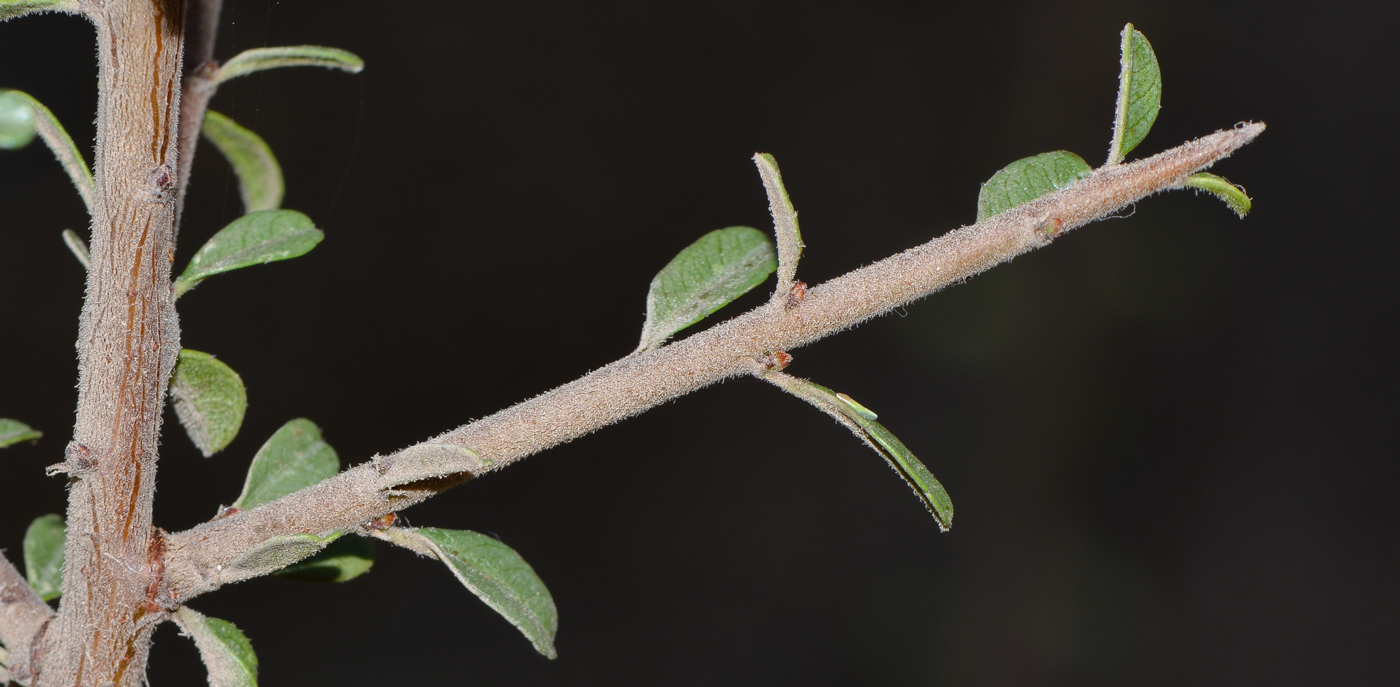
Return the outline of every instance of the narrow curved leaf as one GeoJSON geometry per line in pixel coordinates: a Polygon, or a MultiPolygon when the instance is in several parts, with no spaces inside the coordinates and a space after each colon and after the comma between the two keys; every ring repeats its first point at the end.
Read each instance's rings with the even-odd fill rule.
{"type": "Polygon", "coordinates": [[[946,490],[927,468],[903,443],[876,420],[876,414],[844,394],[839,394],[821,385],[776,371],[762,374],[764,379],[805,400],[842,422],[886,460],[914,491],[934,517],[941,531],[948,531],[955,511],[946,490]]]}
{"type": "Polygon", "coordinates": [[[231,223],[212,237],[196,254],[180,277],[174,281],[174,293],[177,298],[208,277],[240,268],[298,257],[312,250],[324,237],[307,216],[299,212],[288,210],[268,210],[249,213],[231,223]]]}
{"type": "Polygon", "coordinates": [[[1160,109],[1161,91],[1162,84],[1160,70],[1155,54],[1146,38],[1129,23],[1123,29],[1121,41],[1120,80],[1113,137],[1107,164],[1117,164],[1145,138],[1154,123],[1160,109]]]}
{"type": "Polygon", "coordinates": [[[35,441],[42,437],[42,433],[17,420],[0,418],[0,448],[28,441],[35,441]]]}
{"type": "Polygon", "coordinates": [[[637,352],[655,349],[677,332],[697,322],[763,282],[777,267],[773,243],[763,233],[750,227],[731,227],[710,232],[683,250],[652,280],[647,299],[647,316],[637,352]]]}
{"type": "Polygon", "coordinates": [[[1252,209],[1252,199],[1247,195],[1242,187],[1233,184],[1220,176],[1208,173],[1197,173],[1187,178],[1183,186],[1206,191],[1211,193],[1227,204],[1241,219],[1252,209]]]}
{"type": "Polygon", "coordinates": [[[208,353],[185,349],[181,349],[171,383],[171,394],[178,419],[195,445],[208,457],[224,449],[236,437],[244,417],[247,405],[246,390],[240,377],[231,368],[208,353]]]}
{"type": "Polygon", "coordinates": [[[249,640],[237,627],[227,621],[205,616],[185,606],[180,606],[174,618],[184,632],[193,639],[207,669],[210,687],[257,687],[258,660],[249,640]]]}
{"type": "Polygon", "coordinates": [[[422,554],[434,556],[447,565],[460,582],[519,629],[533,644],[538,652],[552,660],[557,655],[553,644],[558,625],[557,608],[548,590],[530,566],[511,548],[491,537],[476,532],[433,528],[395,529],[384,532],[383,537],[394,543],[422,554]]]}
{"type": "Polygon", "coordinates": [[[396,455],[391,462],[380,463],[381,488],[388,489],[423,480],[444,477],[465,472],[475,476],[480,475],[492,466],[493,462],[482,458],[469,448],[443,443],[426,442],[408,448],[396,455]]]}
{"type": "Polygon", "coordinates": [[[77,233],[70,229],[66,229],[62,231],[62,238],[65,244],[85,269],[90,268],[90,253],[87,245],[77,233]]]}
{"type": "Polygon", "coordinates": [[[216,72],[214,79],[218,83],[259,71],[283,67],[310,66],[338,69],[352,73],[359,73],[364,67],[364,61],[356,55],[346,50],[319,46],[304,45],[249,49],[229,60],[216,72]]]}
{"type": "Polygon", "coordinates": [[[241,495],[233,505],[245,510],[267,503],[334,476],[339,472],[340,465],[336,451],[323,440],[319,428],[310,420],[299,418],[286,423],[269,438],[256,454],[249,469],[241,495]]]}
{"type": "Polygon", "coordinates": [[[70,178],[88,210],[91,212],[94,189],[93,175],[77,146],[52,112],[36,99],[24,92],[15,90],[0,90],[0,148],[18,148],[28,144],[36,133],[44,141],[70,178]],[[23,113],[27,108],[28,116],[23,113]]]}
{"type": "Polygon", "coordinates": [[[316,554],[300,562],[279,570],[275,574],[286,578],[310,582],[344,582],[368,572],[375,560],[375,548],[372,540],[356,535],[346,535],[327,546],[316,554]]]}
{"type": "Polygon", "coordinates": [[[19,17],[30,13],[55,11],[72,13],[78,11],[77,1],[69,0],[0,0],[0,22],[19,17]]]}
{"type": "Polygon", "coordinates": [[[1081,157],[1066,151],[1054,151],[1017,160],[1000,170],[982,185],[978,200],[977,222],[1031,201],[1047,193],[1065,188],[1072,183],[1092,173],[1092,169],[1081,157]]]}
{"type": "Polygon", "coordinates": [[[35,519],[27,529],[23,542],[23,553],[28,584],[43,600],[48,601],[59,597],[62,593],[62,570],[65,558],[66,527],[63,518],[56,514],[48,514],[35,519]]]}
{"type": "Polygon", "coordinates": [[[262,210],[273,210],[280,207],[285,188],[281,168],[270,148],[261,137],[216,111],[208,110],[203,121],[201,130],[204,136],[212,142],[230,164],[239,180],[240,191],[246,213],[262,210]]]}
{"type": "Polygon", "coordinates": [[[779,261],[777,294],[785,299],[787,290],[794,280],[798,263],[805,245],[802,241],[798,223],[797,213],[784,186],[776,160],[772,155],[760,153],[753,158],[758,168],[766,190],[773,219],[779,261]]]}

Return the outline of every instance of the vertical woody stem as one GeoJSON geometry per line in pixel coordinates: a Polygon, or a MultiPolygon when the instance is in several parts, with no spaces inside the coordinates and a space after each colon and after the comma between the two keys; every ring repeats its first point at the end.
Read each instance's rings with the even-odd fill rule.
{"type": "Polygon", "coordinates": [[[144,677],[151,632],[171,601],[155,597],[163,574],[164,538],[151,524],[159,432],[166,387],[179,349],[179,330],[170,287],[174,212],[178,170],[177,147],[185,0],[85,0],[84,9],[96,27],[100,68],[92,258],[79,332],[79,401],[73,443],[69,445],[67,463],[70,480],[62,606],[36,657],[36,685],[136,687],[144,677]]]}

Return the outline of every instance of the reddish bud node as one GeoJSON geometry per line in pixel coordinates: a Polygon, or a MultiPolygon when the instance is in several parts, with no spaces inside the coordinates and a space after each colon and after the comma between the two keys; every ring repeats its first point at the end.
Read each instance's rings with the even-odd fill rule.
{"type": "Polygon", "coordinates": [[[389,529],[394,524],[396,517],[396,513],[389,513],[372,521],[366,526],[371,530],[381,531],[389,529]]]}
{"type": "Polygon", "coordinates": [[[805,298],[807,285],[801,281],[795,281],[791,286],[786,304],[786,308],[790,309],[795,307],[801,303],[805,298]]]}

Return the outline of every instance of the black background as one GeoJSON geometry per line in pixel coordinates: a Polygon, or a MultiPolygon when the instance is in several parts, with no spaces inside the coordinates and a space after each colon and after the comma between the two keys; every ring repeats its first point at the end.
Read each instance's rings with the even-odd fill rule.
{"type": "MultiPolygon", "coordinates": [[[[815,284],[973,220],[978,184],[1014,158],[1064,148],[1100,164],[1110,135],[1121,25],[1131,20],[1152,40],[1164,74],[1164,109],[1137,157],[1248,119],[1268,122],[1267,133],[1214,170],[1249,188],[1257,210],[1241,223],[1217,200],[1182,192],[1141,202],[1130,217],[1097,224],[906,310],[797,352],[791,371],[859,398],[932,467],[957,503],[956,528],[945,535],[883,462],[828,419],[759,381],[730,381],[531,459],[405,513],[410,523],[490,531],[521,552],[549,585],[560,608],[559,659],[550,663],[435,564],[383,547],[373,573],[342,586],[264,579],[229,587],[192,605],[243,627],[259,651],[263,684],[692,685],[1379,685],[1400,681],[1400,477],[1395,440],[1396,66],[1391,4],[1216,2],[584,2],[396,3],[228,0],[219,58],[258,46],[311,43],[350,48],[369,63],[363,74],[284,69],[228,83],[212,106],[262,134],[279,155],[289,183],[285,206],[311,214],[328,236],[308,257],[217,277],[180,301],[184,346],[215,353],[243,375],[251,401],[241,436],[221,456],[201,459],[169,415],[155,516],[170,531],[198,524],[237,495],[250,455],[285,420],[312,417],[347,465],[416,442],[572,379],[632,350],[650,277],[682,247],[714,227],[770,224],[751,153],[772,151],[781,163],[809,245],[798,276],[815,284]]],[[[0,542],[14,561],[29,520],[64,508],[64,485],[41,470],[60,459],[75,401],[73,347],[84,276],[58,237],[87,219],[60,169],[41,145],[0,155],[0,412],[46,431],[43,441],[0,451],[0,542]]],[[[87,151],[96,96],[92,29],[77,17],[45,16],[0,24],[0,86],[24,89],[49,104],[87,151]]],[[[207,146],[199,155],[176,267],[241,209],[228,166],[207,146]]],[[[156,687],[203,682],[194,648],[168,625],[159,632],[149,677],[156,687]]],[[[754,292],[725,315],[762,301],[754,292]]]]}

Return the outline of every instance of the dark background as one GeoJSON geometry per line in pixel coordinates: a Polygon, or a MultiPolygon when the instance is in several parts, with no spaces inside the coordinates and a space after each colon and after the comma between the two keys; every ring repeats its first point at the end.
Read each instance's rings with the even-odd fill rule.
{"type": "MultiPolygon", "coordinates": [[[[815,284],[973,221],[978,184],[1012,159],[1066,148],[1099,165],[1109,144],[1121,25],[1131,20],[1152,40],[1164,74],[1164,109],[1137,158],[1248,119],[1268,122],[1267,133],[1214,170],[1249,188],[1257,210],[1242,223],[1215,199],[1182,192],[1140,203],[1131,217],[1096,224],[907,310],[799,351],[791,370],[861,399],[939,475],[957,504],[956,528],[946,535],[883,462],[823,415],[759,382],[741,379],[691,395],[407,511],[410,523],[491,531],[523,554],[550,587],[560,608],[559,660],[549,662],[438,565],[383,546],[373,573],[342,586],[264,579],[229,587],[192,605],[243,627],[258,649],[264,685],[1376,685],[1400,682],[1400,470],[1395,441],[1397,64],[1391,3],[1043,2],[478,2],[396,3],[228,0],[218,57],[259,46],[312,43],[350,48],[368,61],[364,74],[284,69],[228,83],[212,106],[261,133],[279,155],[289,184],[285,206],[311,214],[328,239],[307,257],[218,277],[180,301],[185,346],[215,353],[243,375],[251,401],[241,436],[222,455],[203,460],[168,417],[156,521],[170,531],[198,524],[237,496],[250,455],[285,420],[312,417],[348,465],[402,447],[568,381],[632,350],[650,277],[682,247],[714,227],[770,224],[751,153],[775,153],[801,215],[808,248],[798,275],[815,284]]],[[[60,458],[76,397],[73,347],[84,279],[58,232],[86,225],[83,207],[44,147],[0,154],[0,409],[47,432],[42,441],[0,452],[0,543],[15,560],[29,520],[64,508],[64,485],[41,470],[60,458]]],[[[77,17],[47,16],[0,24],[0,86],[22,88],[49,104],[87,150],[96,96],[92,29],[77,17]]],[[[199,155],[176,267],[241,209],[228,166],[207,145],[199,155]]],[[[149,678],[156,687],[203,682],[194,648],[169,626],[160,631],[149,678]]],[[[724,315],[762,301],[756,292],[724,315]]]]}

